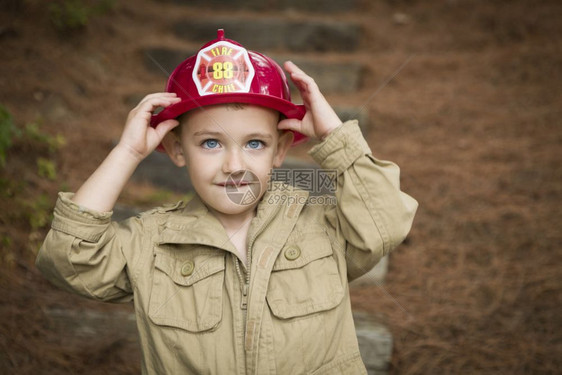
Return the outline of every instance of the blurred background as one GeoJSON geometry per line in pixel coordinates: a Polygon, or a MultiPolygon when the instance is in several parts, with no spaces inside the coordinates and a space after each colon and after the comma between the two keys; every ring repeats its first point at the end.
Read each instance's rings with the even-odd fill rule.
{"type": "MultiPolygon", "coordinates": [[[[561,284],[562,112],[562,2],[555,0],[534,1],[418,0],[313,0],[211,1],[117,0],[2,0],[0,11],[0,283],[0,372],[7,374],[139,373],[139,357],[133,326],[121,324],[129,319],[132,306],[101,304],[70,295],[51,286],[34,267],[34,258],[48,229],[57,192],[76,190],[98,165],[118,139],[127,114],[145,94],[162,90],[173,67],[216,36],[216,28],[225,27],[226,37],[280,60],[292,59],[314,77],[327,97],[343,118],[358,118],[375,157],[395,161],[402,170],[402,189],[420,201],[420,207],[410,236],[390,257],[384,285],[363,285],[352,288],[353,309],[373,315],[392,334],[393,346],[387,369],[388,374],[552,374],[562,369],[561,284]]],[[[117,206],[123,217],[149,207],[190,197],[189,185],[175,187],[151,177],[149,165],[145,176],[131,180],[117,206]]],[[[311,163],[306,153],[310,144],[291,149],[292,163],[311,163]]]]}

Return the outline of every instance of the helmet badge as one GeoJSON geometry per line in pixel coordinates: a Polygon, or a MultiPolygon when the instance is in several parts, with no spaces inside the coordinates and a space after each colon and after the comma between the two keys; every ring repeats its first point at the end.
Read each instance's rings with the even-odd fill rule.
{"type": "Polygon", "coordinates": [[[225,40],[220,40],[198,52],[192,75],[200,96],[229,93],[248,93],[255,73],[254,68],[249,58],[247,50],[240,46],[225,40]]]}

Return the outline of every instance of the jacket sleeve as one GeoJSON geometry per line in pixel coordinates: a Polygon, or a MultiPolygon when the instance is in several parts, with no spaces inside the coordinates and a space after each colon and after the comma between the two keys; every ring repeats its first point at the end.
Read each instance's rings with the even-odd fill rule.
{"type": "Polygon", "coordinates": [[[97,212],[83,208],[71,201],[72,193],[60,193],[54,211],[54,217],[51,228],[38,254],[36,265],[46,278],[57,286],[72,292],[91,298],[104,301],[119,302],[126,302],[132,300],[132,290],[127,267],[127,258],[123,252],[124,248],[129,249],[134,248],[139,239],[134,233],[139,233],[139,220],[127,220],[123,224],[110,221],[112,212],[97,212]]]}
{"type": "Polygon", "coordinates": [[[400,191],[399,168],[391,162],[378,160],[373,157],[356,121],[348,121],[334,131],[322,142],[311,149],[309,153],[323,169],[336,170],[337,175],[336,198],[336,207],[327,212],[327,220],[337,231],[339,238],[343,238],[346,244],[346,256],[348,279],[352,280],[364,274],[374,267],[383,256],[387,254],[402,242],[410,230],[418,204],[413,198],[400,191]]]}

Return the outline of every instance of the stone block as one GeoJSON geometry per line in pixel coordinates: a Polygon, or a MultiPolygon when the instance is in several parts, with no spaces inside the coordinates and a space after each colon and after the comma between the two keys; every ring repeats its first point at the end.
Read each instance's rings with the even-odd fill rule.
{"type": "Polygon", "coordinates": [[[279,18],[268,17],[259,19],[251,18],[220,18],[198,19],[180,22],[173,26],[177,36],[193,41],[204,43],[216,38],[216,33],[219,28],[225,29],[225,37],[237,41],[250,50],[264,51],[282,49],[287,49],[292,51],[313,52],[337,51],[342,52],[354,51],[358,48],[361,35],[360,25],[354,22],[326,20],[296,21],[279,18]]]}
{"type": "Polygon", "coordinates": [[[142,51],[144,60],[145,67],[150,71],[168,77],[180,63],[189,57],[197,53],[197,50],[192,50],[186,49],[186,50],[161,47],[155,47],[153,48],[147,48],[142,51]]]}
{"type": "Polygon", "coordinates": [[[299,0],[269,0],[267,1],[261,0],[180,0],[172,0],[175,4],[203,7],[215,9],[244,9],[260,11],[280,11],[292,9],[297,10],[308,11],[316,13],[329,13],[351,11],[355,10],[359,4],[359,0],[309,0],[305,1],[299,0]]]}
{"type": "MultiPolygon", "coordinates": [[[[281,65],[288,60],[292,61],[315,80],[322,92],[326,94],[347,94],[356,92],[360,90],[363,76],[364,68],[362,64],[357,62],[328,62],[318,59],[310,59],[286,55],[274,55],[270,56],[281,65]]],[[[292,82],[290,82],[291,91],[297,94],[296,89],[292,82]]]]}
{"type": "Polygon", "coordinates": [[[112,335],[114,339],[126,339],[135,343],[138,339],[135,314],[131,312],[121,311],[104,312],[91,310],[92,311],[78,311],[54,308],[46,310],[46,314],[49,319],[49,323],[50,327],[67,336],[72,336],[81,339],[89,339],[101,335],[112,335]]]}
{"type": "Polygon", "coordinates": [[[153,152],[141,162],[133,174],[132,179],[139,182],[148,182],[155,186],[177,192],[184,193],[194,190],[190,180],[186,169],[175,166],[165,153],[157,152],[153,152]]]}
{"type": "Polygon", "coordinates": [[[389,255],[384,256],[374,268],[362,276],[356,279],[350,283],[350,287],[353,287],[369,285],[379,285],[383,284],[388,270],[389,255]]]}
{"type": "Polygon", "coordinates": [[[368,109],[366,108],[353,107],[343,106],[334,106],[334,109],[343,123],[344,122],[350,120],[358,120],[361,129],[364,136],[367,136],[368,131],[370,127],[368,109]]]}
{"type": "Polygon", "coordinates": [[[113,211],[112,220],[117,221],[121,221],[134,216],[143,211],[135,207],[132,207],[119,204],[116,204],[113,209],[113,211]]]}
{"type": "Polygon", "coordinates": [[[353,312],[357,337],[362,358],[369,375],[381,375],[386,374],[389,369],[392,356],[393,344],[393,340],[392,335],[388,329],[379,321],[374,316],[361,312],[353,312]]]}

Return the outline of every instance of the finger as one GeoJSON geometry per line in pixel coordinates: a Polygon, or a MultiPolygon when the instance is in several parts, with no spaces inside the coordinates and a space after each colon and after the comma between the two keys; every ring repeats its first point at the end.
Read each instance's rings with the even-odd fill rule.
{"type": "Polygon", "coordinates": [[[293,73],[301,73],[306,75],[306,73],[294,63],[291,61],[287,61],[284,63],[284,67],[287,71],[288,72],[292,74],[293,73]]]}
{"type": "Polygon", "coordinates": [[[155,94],[150,94],[146,96],[139,102],[135,108],[139,108],[143,106],[147,103],[152,103],[155,101],[180,101],[181,99],[174,93],[153,93],[155,94]]]}
{"type": "Polygon", "coordinates": [[[139,104],[138,106],[140,106],[146,103],[169,102],[174,102],[181,101],[181,98],[178,97],[174,95],[175,96],[161,95],[157,95],[159,96],[148,97],[144,98],[139,104]]]}
{"type": "Polygon", "coordinates": [[[278,129],[283,130],[289,130],[300,131],[302,128],[302,121],[297,119],[285,119],[281,121],[280,121],[278,125],[278,129]]]}
{"type": "Polygon", "coordinates": [[[297,65],[290,61],[285,62],[285,67],[287,71],[290,75],[292,79],[295,79],[309,83],[314,83],[314,79],[297,66],[297,65]]]}
{"type": "Polygon", "coordinates": [[[163,107],[167,107],[182,100],[178,97],[153,97],[140,102],[135,109],[137,113],[138,112],[143,112],[152,113],[156,108],[163,107]]]}
{"type": "Polygon", "coordinates": [[[304,72],[293,63],[289,62],[285,63],[285,65],[290,68],[286,71],[288,71],[291,79],[301,94],[314,94],[320,91],[314,79],[304,72]]]}
{"type": "Polygon", "coordinates": [[[147,100],[147,99],[151,99],[157,97],[177,97],[177,94],[172,92],[159,92],[157,93],[153,93],[146,95],[142,100],[141,98],[141,102],[147,100]]]}

